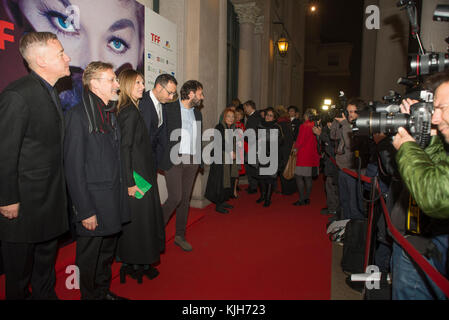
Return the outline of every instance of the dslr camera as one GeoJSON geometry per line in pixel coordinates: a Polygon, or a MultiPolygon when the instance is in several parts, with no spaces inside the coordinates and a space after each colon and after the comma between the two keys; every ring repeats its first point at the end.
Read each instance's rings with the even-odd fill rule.
{"type": "MultiPolygon", "coordinates": [[[[414,87],[412,92],[408,94],[404,98],[412,98],[419,101],[410,107],[410,114],[406,114],[400,113],[400,105],[402,98],[399,94],[390,91],[390,95],[383,98],[384,103],[372,103],[370,112],[361,112],[353,125],[353,131],[358,134],[371,136],[377,133],[382,133],[388,136],[392,136],[396,134],[399,127],[404,127],[423,149],[430,143],[431,120],[433,113],[433,94],[429,91],[420,89],[420,82],[409,79],[404,80],[400,78],[398,83],[414,87]]],[[[449,69],[449,57],[448,53],[426,53],[421,44],[419,33],[419,27],[417,23],[417,13],[415,1],[411,0],[400,0],[397,4],[398,7],[405,7],[411,24],[412,34],[418,41],[420,48],[420,54],[416,54],[410,57],[409,61],[408,76],[415,77],[419,80],[420,76],[436,73],[445,70],[449,69]]],[[[438,5],[434,15],[434,20],[443,21],[448,21],[449,13],[449,6],[445,5],[438,5]]],[[[445,39],[449,44],[449,38],[445,39]]]]}
{"type": "Polygon", "coordinates": [[[396,103],[389,103],[386,99],[386,103],[374,103],[370,105],[371,110],[367,112],[361,112],[353,125],[353,132],[360,135],[371,136],[377,133],[382,133],[388,136],[392,136],[396,134],[399,127],[404,127],[423,149],[430,143],[431,120],[433,113],[433,94],[423,89],[420,93],[420,102],[413,104],[410,108],[410,114],[400,113],[400,101],[402,101],[402,97],[398,96],[395,97],[396,103]]]}

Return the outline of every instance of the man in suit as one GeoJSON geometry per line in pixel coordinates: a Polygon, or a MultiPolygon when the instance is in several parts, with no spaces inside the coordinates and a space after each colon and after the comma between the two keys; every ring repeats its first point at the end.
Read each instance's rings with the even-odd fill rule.
{"type": "Polygon", "coordinates": [[[62,45],[54,34],[46,32],[29,32],[20,39],[19,50],[31,70],[30,74],[10,84],[0,95],[0,136],[4,138],[0,140],[0,238],[6,278],[6,299],[58,299],[54,290],[55,280],[55,264],[58,245],[57,238],[68,231],[67,201],[63,168],[63,154],[64,122],[59,99],[54,87],[59,78],[70,75],[69,66],[70,59],[64,52],[62,45]],[[28,287],[31,280],[32,297],[28,287]]]}
{"type": "MultiPolygon", "coordinates": [[[[250,130],[254,130],[256,136],[257,138],[257,129],[262,119],[259,114],[256,110],[256,105],[254,101],[248,100],[243,104],[244,110],[246,114],[246,124],[245,122],[246,131],[250,130]]],[[[256,178],[258,174],[255,164],[245,163],[245,168],[248,179],[249,186],[247,190],[249,194],[257,193],[257,187],[258,183],[256,178]]]]}
{"type": "Polygon", "coordinates": [[[139,104],[142,116],[147,127],[149,133],[154,156],[155,168],[158,168],[163,156],[167,140],[165,126],[166,126],[165,121],[166,116],[163,106],[165,104],[172,101],[176,95],[177,85],[177,80],[172,75],[166,74],[161,74],[156,78],[154,88],[146,92],[143,96],[139,104]]]}
{"type": "Polygon", "coordinates": [[[168,198],[162,207],[163,211],[165,225],[168,222],[174,210],[176,210],[176,227],[175,244],[179,246],[185,251],[191,251],[193,246],[185,240],[185,231],[187,222],[190,199],[195,179],[201,160],[201,135],[202,115],[198,107],[200,107],[204,98],[202,84],[195,80],[188,80],[182,87],[180,93],[181,99],[164,106],[166,113],[166,126],[168,141],[160,167],[164,170],[168,193],[168,198]]]}
{"type": "Polygon", "coordinates": [[[117,93],[119,86],[112,64],[96,61],[91,63],[85,68],[82,79],[85,89],[82,95],[82,102],[68,111],[65,116],[66,130],[64,145],[64,159],[68,190],[72,201],[77,234],[76,263],[80,271],[80,287],[82,299],[97,300],[118,300],[123,299],[110,291],[111,271],[118,235],[122,229],[123,224],[130,221],[128,202],[128,196],[120,160],[120,134],[115,116],[114,110],[107,108],[109,101],[118,99],[117,93]]]}
{"type": "Polygon", "coordinates": [[[293,132],[294,140],[296,141],[299,132],[299,128],[302,123],[301,120],[296,117],[297,111],[298,113],[298,108],[295,106],[290,106],[288,109],[288,111],[290,118],[291,127],[293,132]]]}

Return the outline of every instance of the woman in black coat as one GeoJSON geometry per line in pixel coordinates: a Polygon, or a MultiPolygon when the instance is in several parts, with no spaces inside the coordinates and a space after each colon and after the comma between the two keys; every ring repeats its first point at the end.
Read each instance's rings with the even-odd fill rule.
{"type": "MultiPolygon", "coordinates": [[[[222,121],[214,128],[221,134],[214,137],[214,143],[221,141],[221,147],[222,157],[220,162],[211,164],[205,194],[206,199],[216,204],[216,211],[225,214],[230,211],[226,210],[234,208],[226,202],[233,194],[234,182],[238,175],[239,166],[235,162],[235,151],[233,139],[225,139],[226,134],[224,129],[235,129],[234,121],[235,117],[235,111],[229,108],[224,111],[224,112],[222,121]],[[230,152],[227,156],[226,151],[230,152]],[[228,157],[228,161],[226,161],[226,157],[228,157]],[[228,162],[232,159],[232,163],[228,162]]],[[[219,144],[215,144],[214,150],[220,150],[218,148],[219,144]]]]}
{"type": "Polygon", "coordinates": [[[270,162],[267,164],[259,164],[258,167],[259,168],[257,177],[260,190],[260,198],[255,202],[259,203],[264,202],[263,206],[267,207],[271,205],[271,197],[275,187],[279,170],[280,151],[283,144],[284,138],[283,130],[277,122],[278,117],[273,108],[270,107],[265,110],[265,117],[258,126],[258,144],[265,144],[265,148],[266,156],[270,159],[274,158],[274,152],[278,153],[278,162],[274,164],[270,162]],[[277,142],[274,145],[276,150],[271,150],[270,135],[271,130],[278,130],[277,142]],[[276,171],[271,174],[266,174],[265,170],[273,166],[275,166],[276,171]],[[261,130],[265,130],[265,141],[261,142],[259,140],[264,138],[260,134],[261,130]]]}
{"type": "Polygon", "coordinates": [[[142,96],[144,88],[144,80],[142,75],[133,70],[124,70],[119,74],[120,89],[121,89],[117,108],[118,122],[121,132],[121,156],[125,179],[128,189],[129,201],[131,216],[131,222],[123,227],[123,232],[118,241],[117,254],[117,260],[122,261],[121,276],[121,281],[125,282],[126,273],[141,283],[143,274],[151,279],[157,276],[159,272],[151,265],[160,261],[160,253],[165,249],[165,232],[157,182],[157,174],[153,159],[150,137],[138,107],[138,101],[142,96]],[[136,197],[137,193],[144,194],[135,183],[134,172],[139,175],[152,185],[140,200],[136,197]]]}

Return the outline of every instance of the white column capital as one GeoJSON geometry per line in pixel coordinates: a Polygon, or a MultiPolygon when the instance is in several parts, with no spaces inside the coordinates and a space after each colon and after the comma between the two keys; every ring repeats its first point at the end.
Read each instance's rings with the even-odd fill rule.
{"type": "Polygon", "coordinates": [[[248,2],[246,3],[242,3],[236,4],[234,5],[235,11],[237,14],[239,23],[241,24],[246,23],[256,24],[257,18],[259,17],[261,10],[257,5],[256,2],[248,2]]]}
{"type": "Polygon", "coordinates": [[[254,33],[257,34],[263,34],[264,30],[264,16],[260,16],[256,18],[254,33]]]}

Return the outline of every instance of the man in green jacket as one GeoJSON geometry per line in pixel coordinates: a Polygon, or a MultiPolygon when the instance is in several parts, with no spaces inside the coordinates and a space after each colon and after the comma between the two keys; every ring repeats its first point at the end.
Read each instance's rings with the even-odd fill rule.
{"type": "MultiPolygon", "coordinates": [[[[433,218],[440,219],[443,224],[449,217],[449,153],[446,151],[449,143],[449,72],[441,72],[430,79],[431,85],[434,89],[434,112],[432,118],[432,124],[438,127],[438,130],[432,128],[432,137],[430,145],[424,150],[420,148],[413,137],[404,128],[400,128],[392,143],[397,151],[396,160],[401,177],[420,209],[427,215],[433,218]]],[[[428,277],[423,277],[396,242],[393,246],[392,266],[393,270],[393,299],[445,299],[444,295],[428,277]]],[[[442,274],[447,277],[448,272],[446,264],[447,256],[449,227],[446,234],[433,236],[429,239],[434,246],[437,254],[427,256],[428,261],[442,274]]],[[[401,109],[402,113],[409,113],[410,107],[416,100],[407,99],[402,102],[401,109]]]]}

